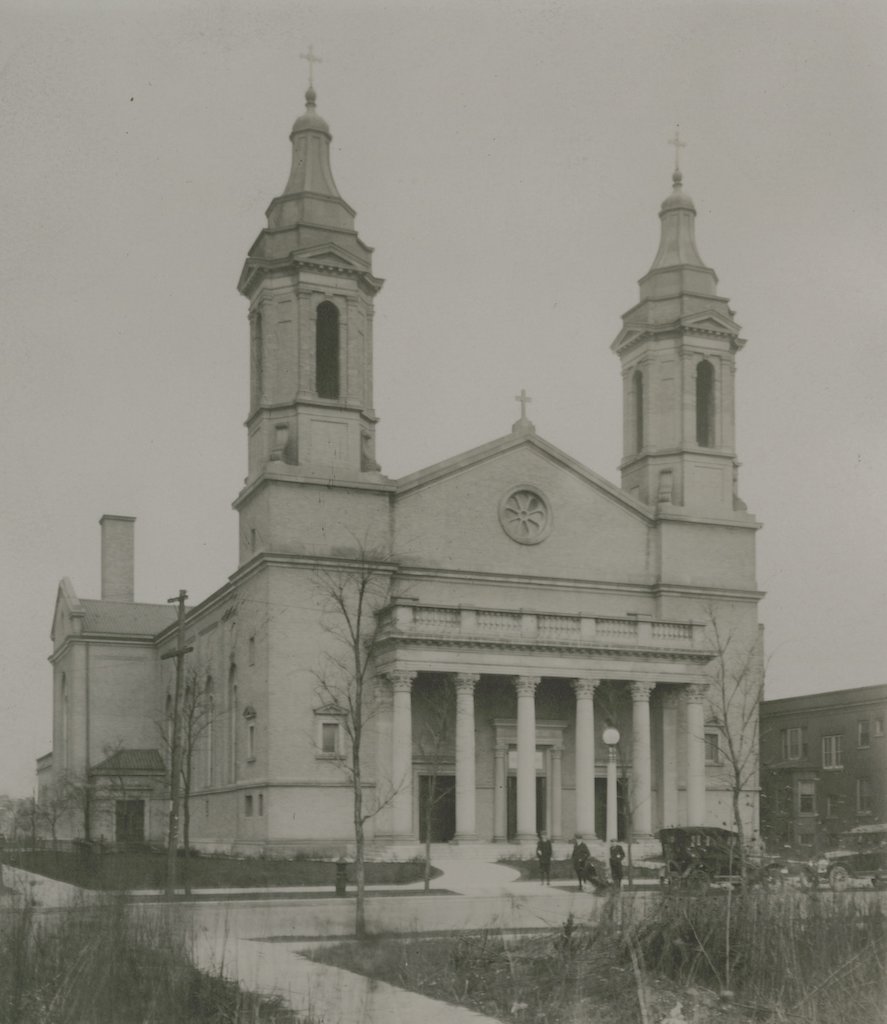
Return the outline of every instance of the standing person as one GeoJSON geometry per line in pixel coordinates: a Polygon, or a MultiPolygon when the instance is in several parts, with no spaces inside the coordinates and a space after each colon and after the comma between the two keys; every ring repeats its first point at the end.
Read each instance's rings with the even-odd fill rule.
{"type": "Polygon", "coordinates": [[[613,883],[616,888],[621,888],[623,873],[623,861],[625,857],[625,852],[622,846],[615,840],[611,840],[609,852],[609,865],[613,883]]]}
{"type": "Polygon", "coordinates": [[[548,884],[550,887],[550,869],[552,857],[552,843],[543,829],[538,835],[538,839],[536,849],[536,854],[539,864],[540,880],[541,884],[548,884]]]}
{"type": "Polygon", "coordinates": [[[590,852],[587,846],[579,835],[575,835],[573,841],[573,849],[571,858],[575,874],[577,878],[579,890],[583,891],[583,884],[590,859],[590,852]]]}

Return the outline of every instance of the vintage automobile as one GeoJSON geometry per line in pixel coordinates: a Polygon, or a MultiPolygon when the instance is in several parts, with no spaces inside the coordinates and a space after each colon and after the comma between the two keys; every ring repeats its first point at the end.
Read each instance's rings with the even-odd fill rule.
{"type": "MultiPolygon", "coordinates": [[[[710,826],[687,826],[662,829],[659,833],[664,862],[659,881],[664,888],[702,892],[713,883],[726,883],[738,886],[742,881],[738,834],[725,828],[710,826]]],[[[763,857],[747,850],[745,858],[746,883],[780,889],[789,871],[780,859],[763,857]]]]}
{"type": "Polygon", "coordinates": [[[860,825],[840,835],[840,847],[826,852],[803,865],[799,878],[802,886],[809,889],[817,888],[821,885],[829,885],[833,891],[842,891],[850,885],[852,879],[870,880],[874,887],[880,889],[887,888],[887,823],[860,825]]]}

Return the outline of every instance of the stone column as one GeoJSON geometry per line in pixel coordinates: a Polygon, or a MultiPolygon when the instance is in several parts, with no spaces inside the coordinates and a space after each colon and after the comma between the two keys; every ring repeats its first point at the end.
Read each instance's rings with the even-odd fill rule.
{"type": "Polygon", "coordinates": [[[599,682],[585,679],[574,679],[572,683],[576,698],[575,740],[576,746],[575,760],[576,832],[586,838],[595,837],[595,815],[594,798],[595,776],[594,692],[599,682]]]}
{"type": "Polygon", "coordinates": [[[632,703],[632,732],[633,744],[631,788],[632,816],[632,829],[634,838],[649,837],[652,833],[651,780],[651,748],[649,699],[655,684],[635,681],[630,684],[632,703]]]}
{"type": "Polygon", "coordinates": [[[662,754],[661,777],[661,822],[663,827],[672,827],[678,825],[677,776],[677,717],[680,700],[678,693],[668,689],[662,696],[662,754]]]}
{"type": "Polygon", "coordinates": [[[536,834],[535,767],[536,734],[535,725],[535,692],[541,678],[537,676],[514,676],[514,683],[517,693],[517,838],[518,842],[532,840],[536,834]]]}
{"type": "Polygon", "coordinates": [[[554,746],[551,750],[551,840],[563,838],[562,809],[562,749],[554,746]]]}
{"type": "Polygon", "coordinates": [[[393,692],[392,749],[392,823],[395,839],[412,839],[412,728],[411,689],[417,673],[396,670],[387,676],[393,692]]]}
{"type": "Polygon", "coordinates": [[[507,758],[508,746],[500,744],[495,747],[494,762],[494,842],[504,842],[507,838],[507,758]]]}
{"type": "Polygon", "coordinates": [[[474,693],[476,684],[479,680],[479,674],[455,674],[454,681],[456,692],[456,735],[455,739],[456,775],[456,841],[476,839],[475,795],[476,791],[475,770],[475,726],[474,693]]]}
{"type": "Polygon", "coordinates": [[[686,687],[687,731],[687,825],[702,825],[706,823],[705,746],[704,731],[704,699],[708,688],[707,684],[693,684],[686,687]]]}

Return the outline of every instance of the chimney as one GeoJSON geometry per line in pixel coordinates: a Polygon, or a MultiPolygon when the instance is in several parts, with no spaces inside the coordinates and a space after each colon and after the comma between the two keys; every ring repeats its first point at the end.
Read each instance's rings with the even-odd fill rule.
{"type": "Polygon", "coordinates": [[[100,519],[101,533],[101,600],[132,602],[134,597],[134,527],[135,517],[109,515],[105,515],[100,519]]]}

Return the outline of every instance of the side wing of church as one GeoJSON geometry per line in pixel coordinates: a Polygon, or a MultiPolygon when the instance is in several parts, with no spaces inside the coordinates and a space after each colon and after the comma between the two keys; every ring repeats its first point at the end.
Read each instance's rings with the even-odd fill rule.
{"type": "MultiPolygon", "coordinates": [[[[734,424],[735,357],[745,343],[715,274],[701,260],[694,237],[695,209],[676,170],[671,194],[661,205],[661,245],[612,346],[621,363],[624,413],[620,488],[539,437],[524,409],[508,435],[396,481],[383,475],[377,460],[373,392],[373,308],[382,284],[331,174],[329,129],[309,88],[305,113],[292,126],[292,170],[246,260],[238,287],[249,303],[250,353],[247,478],[234,504],[240,517],[239,565],[227,583],[186,615],[186,743],[190,780],[190,841],[195,847],[260,852],[340,848],[353,840],[352,749],[359,733],[361,782],[369,838],[379,847],[433,841],[527,841],[543,828],[554,838],[644,838],[675,824],[733,825],[733,795],[725,762],[725,734],[743,728],[713,699],[726,674],[753,698],[761,670],[754,519],[738,496],[734,424]],[[611,764],[618,775],[615,803],[606,778],[611,764]]],[[[54,735],[52,755],[40,760],[41,792],[77,779],[90,796],[68,822],[70,834],[162,840],[165,827],[169,721],[177,636],[172,608],[132,601],[132,519],[103,519],[103,599],[80,600],[69,580],[61,583],[54,622],[54,735]]],[[[758,826],[756,754],[738,799],[747,829],[758,826]]]]}

